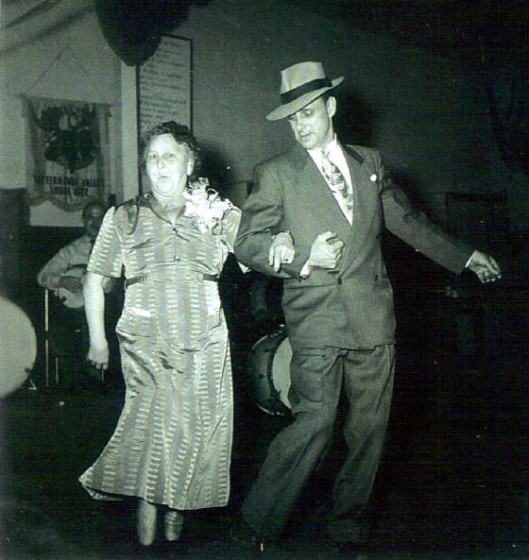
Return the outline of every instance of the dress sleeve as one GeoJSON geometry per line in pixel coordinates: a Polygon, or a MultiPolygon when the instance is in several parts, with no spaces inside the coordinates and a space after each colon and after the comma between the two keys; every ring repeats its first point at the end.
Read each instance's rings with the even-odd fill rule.
{"type": "Polygon", "coordinates": [[[222,220],[222,236],[223,240],[228,247],[230,252],[233,252],[233,249],[238,230],[241,217],[241,213],[240,209],[232,205],[224,214],[222,220]]]}
{"type": "Polygon", "coordinates": [[[88,265],[88,271],[107,276],[118,278],[121,276],[123,262],[121,245],[121,241],[115,223],[115,208],[110,208],[106,213],[94,246],[88,265]]]}

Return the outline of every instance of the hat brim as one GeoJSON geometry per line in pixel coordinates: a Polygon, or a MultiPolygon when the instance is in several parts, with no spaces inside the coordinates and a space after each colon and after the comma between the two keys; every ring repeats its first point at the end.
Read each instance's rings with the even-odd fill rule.
{"type": "Polygon", "coordinates": [[[343,82],[345,76],[341,76],[331,81],[332,85],[327,87],[321,88],[307,93],[286,104],[283,104],[275,109],[266,116],[266,120],[274,121],[283,119],[295,113],[328,91],[332,90],[343,82]]]}

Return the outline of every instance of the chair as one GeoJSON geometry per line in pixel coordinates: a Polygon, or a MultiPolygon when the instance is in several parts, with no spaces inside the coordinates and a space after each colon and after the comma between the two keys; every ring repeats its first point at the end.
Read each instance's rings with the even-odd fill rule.
{"type": "MultiPolygon", "coordinates": [[[[65,361],[66,359],[77,360],[84,364],[86,350],[83,348],[82,339],[82,335],[76,325],[72,325],[71,333],[73,342],[72,347],[75,349],[77,345],[77,351],[73,353],[69,350],[64,351],[57,342],[59,325],[57,323],[57,318],[64,309],[63,303],[55,296],[52,290],[44,289],[44,341],[45,363],[45,384],[47,388],[52,384],[59,385],[61,381],[61,360],[65,361]],[[73,340],[77,335],[78,341],[73,340]]],[[[105,370],[99,370],[100,374],[100,381],[105,383],[105,370]]],[[[72,310],[72,313],[81,313],[81,311],[72,310]]]]}
{"type": "MultiPolygon", "coordinates": [[[[50,314],[49,310],[50,300],[50,289],[45,289],[44,294],[44,300],[45,318],[44,322],[45,344],[45,383],[46,387],[50,387],[50,361],[51,357],[50,346],[50,314]]],[[[54,367],[54,375],[55,383],[59,384],[59,358],[57,355],[53,355],[54,367]]]]}

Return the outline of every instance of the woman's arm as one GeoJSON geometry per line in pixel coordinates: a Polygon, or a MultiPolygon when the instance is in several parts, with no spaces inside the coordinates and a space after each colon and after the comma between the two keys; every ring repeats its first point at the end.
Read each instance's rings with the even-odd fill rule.
{"type": "Polygon", "coordinates": [[[86,276],[83,291],[85,303],[85,311],[89,329],[90,339],[90,344],[87,359],[91,364],[97,368],[108,369],[109,353],[108,344],[105,331],[104,316],[105,301],[104,286],[105,277],[96,273],[88,271],[86,276]]]}

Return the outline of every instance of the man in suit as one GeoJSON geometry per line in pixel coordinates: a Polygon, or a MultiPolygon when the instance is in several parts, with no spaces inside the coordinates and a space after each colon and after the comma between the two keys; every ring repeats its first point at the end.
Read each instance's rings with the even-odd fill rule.
{"type": "Polygon", "coordinates": [[[273,440],[259,474],[242,506],[244,525],[237,526],[232,538],[254,543],[279,537],[307,480],[325,454],[330,443],[342,387],[347,397],[349,408],[343,429],[349,452],[335,482],[332,508],[327,525],[328,536],[335,542],[360,542],[367,536],[362,522],[382,452],[390,408],[395,364],[395,324],[392,289],[381,252],[381,233],[383,226],[429,258],[458,275],[467,267],[484,283],[500,278],[500,268],[492,257],[471,248],[435,227],[421,212],[411,206],[404,193],[388,180],[378,151],[366,147],[342,145],[334,134],[333,121],[338,101],[330,93],[344,78],[328,79],[320,62],[302,62],[281,71],[281,105],[266,117],[273,121],[287,118],[297,142],[291,150],[256,166],[254,189],[245,203],[235,251],[239,261],[262,273],[284,278],[283,307],[292,350],[290,401],[294,420],[273,440]]]}

